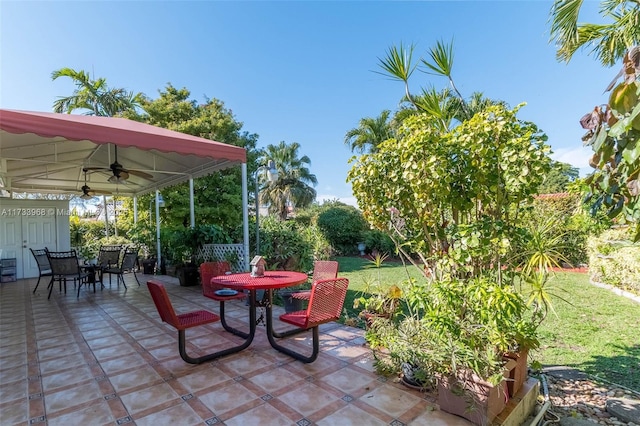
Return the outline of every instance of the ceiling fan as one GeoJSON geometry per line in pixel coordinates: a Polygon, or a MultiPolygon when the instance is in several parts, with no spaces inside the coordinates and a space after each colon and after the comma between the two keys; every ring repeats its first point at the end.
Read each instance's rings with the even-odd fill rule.
{"type": "Polygon", "coordinates": [[[81,188],[83,194],[79,197],[82,199],[87,200],[92,198],[97,195],[107,195],[112,193],[108,191],[96,190],[91,189],[87,184],[87,181],[86,177],[88,169],[84,168],[83,170],[84,174],[84,184],[81,188]]]}
{"type": "Polygon", "coordinates": [[[134,170],[126,169],[118,162],[117,157],[117,145],[114,145],[115,153],[115,160],[108,168],[100,167],[87,167],[84,171],[112,171],[112,176],[108,180],[109,182],[114,183],[124,183],[129,177],[129,175],[133,175],[149,180],[153,180],[153,175],[138,170],[134,170]]]}

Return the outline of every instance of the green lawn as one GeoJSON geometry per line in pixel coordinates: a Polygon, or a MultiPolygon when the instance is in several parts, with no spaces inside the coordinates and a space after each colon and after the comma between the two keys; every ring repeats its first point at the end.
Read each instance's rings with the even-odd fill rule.
{"type": "MultiPolygon", "coordinates": [[[[558,273],[553,282],[554,292],[571,304],[554,297],[554,307],[558,317],[551,313],[540,328],[541,348],[531,355],[533,359],[540,361],[544,365],[567,365],[597,377],[640,391],[640,304],[589,284],[588,275],[575,273],[558,273]]],[[[396,284],[406,279],[407,273],[401,264],[386,262],[379,271],[367,260],[359,258],[337,258],[340,264],[339,276],[349,278],[350,284],[345,307],[352,317],[357,315],[357,311],[353,309],[353,300],[363,288],[367,277],[377,277],[378,271],[382,282],[389,285],[396,284]]],[[[416,278],[420,274],[413,267],[409,267],[409,273],[416,278]]]]}

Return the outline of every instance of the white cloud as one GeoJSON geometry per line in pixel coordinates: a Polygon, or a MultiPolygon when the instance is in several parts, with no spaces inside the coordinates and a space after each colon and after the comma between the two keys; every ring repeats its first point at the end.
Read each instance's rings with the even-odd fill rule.
{"type": "Polygon", "coordinates": [[[554,149],[554,152],[551,156],[554,160],[569,164],[580,169],[580,176],[584,177],[592,172],[593,170],[589,165],[589,160],[593,154],[591,147],[578,147],[576,148],[566,148],[554,149]]]}

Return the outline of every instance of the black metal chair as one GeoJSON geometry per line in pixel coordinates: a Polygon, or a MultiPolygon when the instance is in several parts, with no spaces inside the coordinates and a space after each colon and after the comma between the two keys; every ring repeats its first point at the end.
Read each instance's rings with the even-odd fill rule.
{"type": "Polygon", "coordinates": [[[117,274],[117,280],[118,286],[121,281],[124,286],[126,290],[127,287],[123,276],[125,272],[129,271],[133,272],[135,279],[140,287],[140,283],[137,277],[135,270],[137,266],[138,253],[137,249],[127,248],[118,266],[112,267],[108,267],[103,270],[103,274],[108,273],[109,275],[109,281],[111,285],[111,278],[112,274],[117,274]]]}
{"type": "Polygon", "coordinates": [[[47,249],[46,247],[43,249],[30,249],[31,252],[38,266],[39,271],[39,275],[37,283],[33,291],[34,295],[39,285],[40,281],[43,276],[51,276],[52,274],[51,267],[47,255],[47,249]]]}
{"type": "MultiPolygon", "coordinates": [[[[74,250],[59,252],[53,252],[46,250],[47,256],[51,268],[52,276],[49,286],[48,300],[50,298],[55,281],[59,281],[59,288],[61,289],[63,284],[66,294],[66,284],[68,280],[72,280],[74,283],[78,282],[78,288],[77,297],[78,297],[83,283],[86,283],[88,274],[81,270],[76,252],[74,250]]],[[[94,284],[94,292],[95,290],[95,282],[94,284]]]]}
{"type": "Polygon", "coordinates": [[[105,245],[100,247],[97,262],[97,270],[99,274],[98,280],[103,284],[103,275],[105,270],[111,268],[115,268],[120,263],[120,259],[122,250],[122,245],[105,245]]]}

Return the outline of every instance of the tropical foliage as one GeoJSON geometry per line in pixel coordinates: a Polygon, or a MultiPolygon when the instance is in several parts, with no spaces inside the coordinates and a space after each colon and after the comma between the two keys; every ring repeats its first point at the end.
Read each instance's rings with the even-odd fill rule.
{"type": "Polygon", "coordinates": [[[367,152],[375,152],[380,144],[394,135],[393,127],[390,121],[391,110],[384,110],[378,117],[374,118],[369,117],[361,119],[357,128],[349,130],[345,136],[345,144],[349,146],[352,152],[364,153],[367,152]]]}
{"type": "MultiPolygon", "coordinates": [[[[185,88],[179,90],[168,84],[157,99],[141,98],[141,105],[148,114],[144,115],[129,112],[125,115],[129,118],[177,131],[212,140],[246,148],[249,167],[255,169],[255,161],[258,154],[255,148],[258,137],[242,130],[242,125],[224,105],[222,101],[215,99],[207,99],[201,104],[190,98],[190,92],[185,88]]],[[[242,186],[240,169],[236,167],[223,170],[207,176],[194,179],[195,224],[216,224],[232,232],[242,226],[242,186]]],[[[166,207],[160,210],[161,220],[164,226],[190,226],[189,192],[188,184],[184,183],[162,190],[166,207]]],[[[139,197],[139,204],[144,207],[141,211],[153,206],[153,194],[139,197]]],[[[130,217],[133,209],[125,209],[130,217]]]]}
{"type": "Polygon", "coordinates": [[[623,61],[624,65],[623,81],[614,87],[607,105],[598,106],[580,120],[582,127],[588,131],[583,138],[585,144],[591,146],[594,152],[590,164],[596,169],[585,181],[589,186],[589,195],[587,199],[595,213],[601,208],[605,208],[610,218],[637,224],[636,240],[640,239],[640,154],[640,83],[640,45],[628,51],[623,61]]]}
{"type": "Polygon", "coordinates": [[[546,137],[531,123],[523,123],[516,118],[517,109],[511,111],[495,105],[447,133],[440,132],[429,115],[423,114],[408,118],[400,137],[385,142],[375,154],[364,155],[357,159],[348,176],[365,217],[375,228],[388,231],[402,253],[411,261],[416,260],[407,253],[418,253],[428,271],[438,271],[441,267],[456,275],[475,274],[492,268],[500,275],[499,265],[503,264],[508,248],[508,238],[518,217],[518,206],[531,200],[549,167],[548,148],[545,144],[546,137]],[[439,261],[444,253],[449,260],[457,259],[466,266],[439,261]]]}
{"type": "Polygon", "coordinates": [[[328,243],[322,237],[316,226],[311,226],[304,229],[298,228],[294,221],[282,221],[272,215],[261,221],[261,253],[265,259],[270,269],[309,271],[313,269],[313,262],[316,258],[316,254],[327,255],[329,250],[328,243]]]}
{"type": "Polygon", "coordinates": [[[537,191],[541,194],[549,194],[560,193],[568,191],[570,184],[578,179],[579,175],[579,169],[570,165],[571,164],[555,161],[551,161],[551,168],[537,191]]]}
{"type": "Polygon", "coordinates": [[[53,108],[54,112],[61,113],[65,112],[69,114],[78,109],[84,110],[87,115],[105,116],[115,116],[127,111],[135,111],[140,105],[141,94],[127,91],[122,88],[108,88],[106,79],[102,78],[95,80],[91,79],[88,72],[84,71],[77,71],[70,68],[62,68],[52,72],[52,81],[62,77],[70,78],[74,83],[76,87],[72,95],[65,97],[59,97],[54,103],[53,108]]]}
{"type": "Polygon", "coordinates": [[[364,240],[365,231],[369,228],[367,223],[359,210],[352,206],[344,205],[336,205],[321,212],[317,217],[317,224],[320,230],[330,243],[337,253],[343,255],[356,253],[357,243],[364,240]]]}
{"type": "Polygon", "coordinates": [[[640,43],[640,4],[633,0],[601,0],[600,14],[611,21],[606,23],[579,23],[579,14],[585,0],[555,0],[551,12],[551,38],[557,47],[557,58],[561,61],[568,62],[579,49],[588,47],[600,62],[606,66],[612,66],[623,57],[629,48],[640,43]]]}
{"type": "MultiPolygon", "coordinates": [[[[403,261],[413,264],[422,275],[420,279],[411,278],[409,273],[401,288],[406,309],[392,319],[375,321],[366,334],[371,347],[384,346],[387,350],[377,361],[383,371],[400,371],[405,363],[415,367],[423,377],[435,374],[455,376],[462,371],[471,371],[486,380],[496,383],[502,380],[502,356],[505,351],[537,347],[536,330],[549,308],[547,286],[549,266],[558,261],[557,242],[544,233],[529,246],[530,257],[514,259],[513,251],[525,242],[524,216],[551,168],[547,138],[537,126],[516,117],[521,105],[511,109],[503,102],[491,100],[478,93],[466,100],[458,90],[452,78],[453,46],[438,42],[418,69],[412,62],[413,48],[391,48],[380,62],[384,73],[405,83],[404,108],[394,117],[397,124],[394,136],[378,145],[376,150],[351,159],[353,166],[347,178],[365,218],[372,227],[390,235],[403,261]],[[409,90],[409,78],[415,69],[446,77],[450,86],[440,91],[429,89],[414,97],[409,90]],[[538,286],[522,294],[517,286],[519,275],[540,277],[538,286]],[[534,309],[527,309],[527,297],[534,309]]],[[[358,302],[379,300],[372,296],[358,302]]]]}
{"type": "Polygon", "coordinates": [[[267,164],[268,160],[274,161],[278,174],[277,181],[267,183],[264,175],[258,174],[258,180],[262,187],[259,192],[260,204],[269,204],[269,213],[277,215],[282,220],[287,220],[289,213],[289,207],[296,208],[303,208],[309,206],[315,200],[316,192],[313,188],[317,183],[317,177],[311,173],[308,167],[312,162],[307,155],[299,156],[300,143],[295,142],[288,144],[282,140],[278,145],[267,145],[261,156],[262,163],[267,164]]]}
{"type": "Polygon", "coordinates": [[[640,6],[637,1],[619,0],[601,1],[601,15],[612,22],[602,24],[578,23],[583,0],[556,0],[551,12],[552,25],[551,30],[552,39],[556,42],[558,59],[568,62],[580,47],[592,46],[592,52],[604,66],[612,66],[622,59],[622,68],[605,89],[611,92],[608,104],[596,106],[593,111],[583,116],[579,123],[588,131],[583,137],[584,144],[592,147],[594,154],[589,164],[596,169],[585,181],[589,186],[587,201],[591,206],[593,214],[604,208],[610,218],[637,224],[635,240],[640,239],[640,181],[638,177],[640,170],[640,148],[638,144],[640,133],[640,6]]]}

